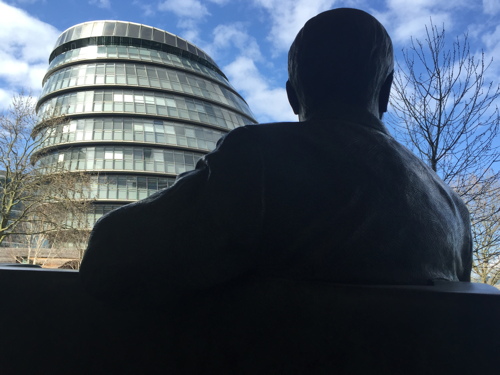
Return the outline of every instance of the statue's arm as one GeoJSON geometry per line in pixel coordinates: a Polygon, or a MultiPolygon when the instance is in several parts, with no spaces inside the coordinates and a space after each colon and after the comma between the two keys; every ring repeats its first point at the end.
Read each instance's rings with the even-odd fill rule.
{"type": "Polygon", "coordinates": [[[143,294],[176,293],[207,288],[227,281],[251,271],[258,260],[258,245],[264,211],[264,174],[259,148],[248,129],[240,128],[228,135],[215,150],[200,161],[195,170],[181,175],[173,186],[142,201],[121,208],[102,218],[94,227],[87,252],[82,263],[81,274],[83,282],[92,293],[105,297],[111,294],[122,296],[143,294]]]}

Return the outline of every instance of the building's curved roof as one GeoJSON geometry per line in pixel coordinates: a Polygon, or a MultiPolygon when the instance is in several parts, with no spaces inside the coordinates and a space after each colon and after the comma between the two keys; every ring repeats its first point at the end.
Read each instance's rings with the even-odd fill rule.
{"type": "Polygon", "coordinates": [[[110,20],[102,20],[98,21],[92,21],[79,24],[71,27],[64,31],[59,37],[53,49],[55,50],[62,45],[75,40],[92,37],[110,36],[134,38],[156,42],[172,46],[191,53],[207,61],[216,66],[218,65],[203,51],[191,43],[175,35],[160,29],[145,25],[136,23],[110,20]]]}

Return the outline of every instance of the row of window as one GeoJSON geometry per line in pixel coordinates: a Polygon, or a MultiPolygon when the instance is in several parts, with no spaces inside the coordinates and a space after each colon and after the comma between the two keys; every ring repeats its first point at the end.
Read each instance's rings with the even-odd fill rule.
{"type": "Polygon", "coordinates": [[[250,118],[201,100],[182,97],[169,94],[127,90],[89,90],[69,93],[52,98],[42,104],[37,113],[40,118],[47,118],[55,116],[97,112],[128,113],[170,117],[212,125],[231,130],[237,127],[253,123],[250,118]]]}
{"type": "Polygon", "coordinates": [[[108,200],[108,199],[137,201],[161,190],[172,186],[176,180],[175,177],[133,176],[135,175],[121,175],[112,174],[108,175],[90,176],[90,184],[85,184],[77,189],[73,195],[73,199],[87,199],[108,200]]]}
{"type": "Polygon", "coordinates": [[[95,204],[87,214],[86,213],[87,217],[88,228],[92,228],[95,222],[100,218],[106,214],[122,206],[123,205],[111,204],[95,204]]]}
{"type": "Polygon", "coordinates": [[[46,81],[43,88],[42,97],[54,91],[71,87],[89,85],[127,85],[169,90],[197,96],[216,101],[234,108],[252,116],[251,112],[246,104],[241,98],[225,88],[196,76],[169,69],[136,64],[114,63],[101,63],[72,66],[56,72],[46,81]]]}
{"type": "Polygon", "coordinates": [[[165,188],[172,186],[175,182],[175,178],[171,177],[131,176],[115,175],[102,175],[100,176],[96,176],[92,182],[90,196],[96,199],[105,199],[128,200],[135,201],[143,199],[156,192],[165,188]]]}
{"type": "Polygon", "coordinates": [[[89,22],[81,24],[69,29],[60,35],[56,43],[56,47],[73,40],[91,37],[108,36],[120,36],[132,38],[138,38],[146,40],[150,40],[169,45],[188,51],[214,64],[212,59],[202,51],[195,46],[183,39],[175,35],[159,29],[153,28],[149,26],[131,23],[115,21],[97,21],[95,22],[89,22]]]}
{"type": "Polygon", "coordinates": [[[188,58],[165,52],[143,48],[130,46],[87,46],[77,49],[68,51],[54,58],[50,64],[48,71],[49,73],[53,70],[63,65],[80,61],[85,61],[99,59],[121,59],[131,61],[139,61],[160,64],[167,66],[179,68],[208,76],[226,86],[231,87],[227,79],[215,71],[202,64],[188,58]]]}
{"type": "Polygon", "coordinates": [[[106,214],[124,205],[122,204],[93,204],[83,218],[79,214],[76,219],[70,212],[64,221],[67,227],[71,228],[88,229],[92,229],[96,221],[106,214]]]}
{"type": "Polygon", "coordinates": [[[61,124],[53,129],[46,129],[39,134],[40,147],[44,147],[71,142],[88,141],[129,141],[142,142],[193,148],[205,151],[211,151],[215,148],[216,143],[225,132],[187,124],[181,124],[158,120],[145,119],[104,117],[100,118],[73,119],[68,123],[61,124]]]}
{"type": "Polygon", "coordinates": [[[73,171],[80,170],[88,171],[111,170],[120,170],[163,173],[170,174],[179,174],[194,169],[197,162],[203,155],[195,153],[183,151],[123,146],[97,146],[95,147],[76,147],[64,150],[60,150],[40,158],[38,162],[43,172],[50,172],[60,168],[73,171]]]}

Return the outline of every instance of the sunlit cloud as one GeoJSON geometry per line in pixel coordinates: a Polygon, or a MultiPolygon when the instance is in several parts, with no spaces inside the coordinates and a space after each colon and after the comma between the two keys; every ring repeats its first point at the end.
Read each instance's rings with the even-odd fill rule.
{"type": "Polygon", "coordinates": [[[267,39],[272,43],[275,49],[275,55],[283,52],[287,52],[296,35],[307,20],[321,12],[332,8],[336,1],[334,0],[254,0],[254,4],[258,7],[262,7],[267,13],[271,20],[271,28],[267,39]]]}
{"type": "Polygon", "coordinates": [[[45,0],[16,0],[11,3],[12,4],[33,4],[39,1],[43,1],[42,2],[45,0]]]}
{"type": "Polygon", "coordinates": [[[181,37],[190,41],[198,45],[200,31],[198,26],[200,22],[204,21],[210,14],[206,5],[200,0],[164,0],[158,4],[158,10],[174,14],[178,18],[177,27],[183,30],[181,37]]]}
{"type": "Polygon", "coordinates": [[[498,25],[491,33],[483,33],[482,40],[485,45],[484,53],[487,61],[492,61],[487,72],[487,78],[492,80],[500,85],[500,25],[498,25]]]}
{"type": "Polygon", "coordinates": [[[284,121],[297,121],[297,118],[289,106],[284,85],[280,88],[273,88],[258,70],[252,59],[242,56],[223,68],[224,71],[228,76],[231,82],[236,89],[245,99],[257,118],[261,122],[284,121]]]}
{"type": "Polygon", "coordinates": [[[8,108],[11,103],[13,92],[9,90],[7,90],[0,88],[0,113],[8,108]]]}
{"type": "Polygon", "coordinates": [[[445,1],[437,0],[413,0],[410,6],[406,0],[387,0],[386,7],[383,11],[372,10],[372,14],[385,26],[395,44],[408,44],[411,37],[419,39],[423,39],[425,35],[425,25],[430,25],[431,21],[435,25],[439,26],[444,25],[447,31],[455,29],[456,21],[455,13],[457,9],[472,9],[477,6],[466,0],[445,1]]]}
{"type": "Polygon", "coordinates": [[[223,25],[223,24],[216,26],[212,34],[214,39],[208,44],[203,46],[203,48],[209,55],[215,59],[229,51],[234,47],[239,51],[239,55],[245,56],[257,61],[262,59],[262,56],[260,48],[255,38],[249,35],[243,23],[238,22],[233,24],[223,25]]]}
{"type": "Polygon", "coordinates": [[[222,6],[227,4],[231,1],[229,0],[208,0],[212,3],[222,6]]]}
{"type": "Polygon", "coordinates": [[[0,78],[3,88],[0,97],[0,107],[4,108],[9,104],[11,95],[22,90],[31,91],[35,96],[40,92],[42,80],[48,65],[48,57],[60,32],[56,28],[33,17],[20,9],[0,1],[0,41],[0,78]],[[8,100],[4,101],[6,96],[8,100]]]}
{"type": "Polygon", "coordinates": [[[111,7],[111,5],[110,0],[90,0],[89,3],[89,4],[93,5],[97,5],[100,8],[106,9],[110,9],[111,7]]]}
{"type": "Polygon", "coordinates": [[[499,13],[500,13],[500,1],[496,0],[483,0],[483,12],[486,14],[491,15],[495,15],[499,13]]]}
{"type": "Polygon", "coordinates": [[[165,11],[170,12],[174,14],[181,19],[184,18],[197,20],[209,15],[210,14],[206,6],[202,4],[202,2],[198,0],[166,0],[159,3],[158,8],[161,11],[165,11]]]}
{"type": "Polygon", "coordinates": [[[153,9],[153,5],[149,3],[145,3],[140,1],[134,0],[133,3],[133,5],[135,5],[142,9],[144,17],[150,17],[154,15],[155,15],[155,11],[153,9]]]}

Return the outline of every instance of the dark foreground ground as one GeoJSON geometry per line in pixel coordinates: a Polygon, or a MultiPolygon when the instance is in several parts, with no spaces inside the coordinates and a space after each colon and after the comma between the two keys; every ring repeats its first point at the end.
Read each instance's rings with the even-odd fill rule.
{"type": "Polygon", "coordinates": [[[171,306],[130,308],[125,306],[111,306],[86,294],[79,285],[78,272],[0,267],[0,374],[319,374],[500,374],[500,291],[482,284],[458,283],[421,287],[354,286],[311,282],[299,282],[277,279],[246,280],[202,293],[172,301],[171,306]]]}

